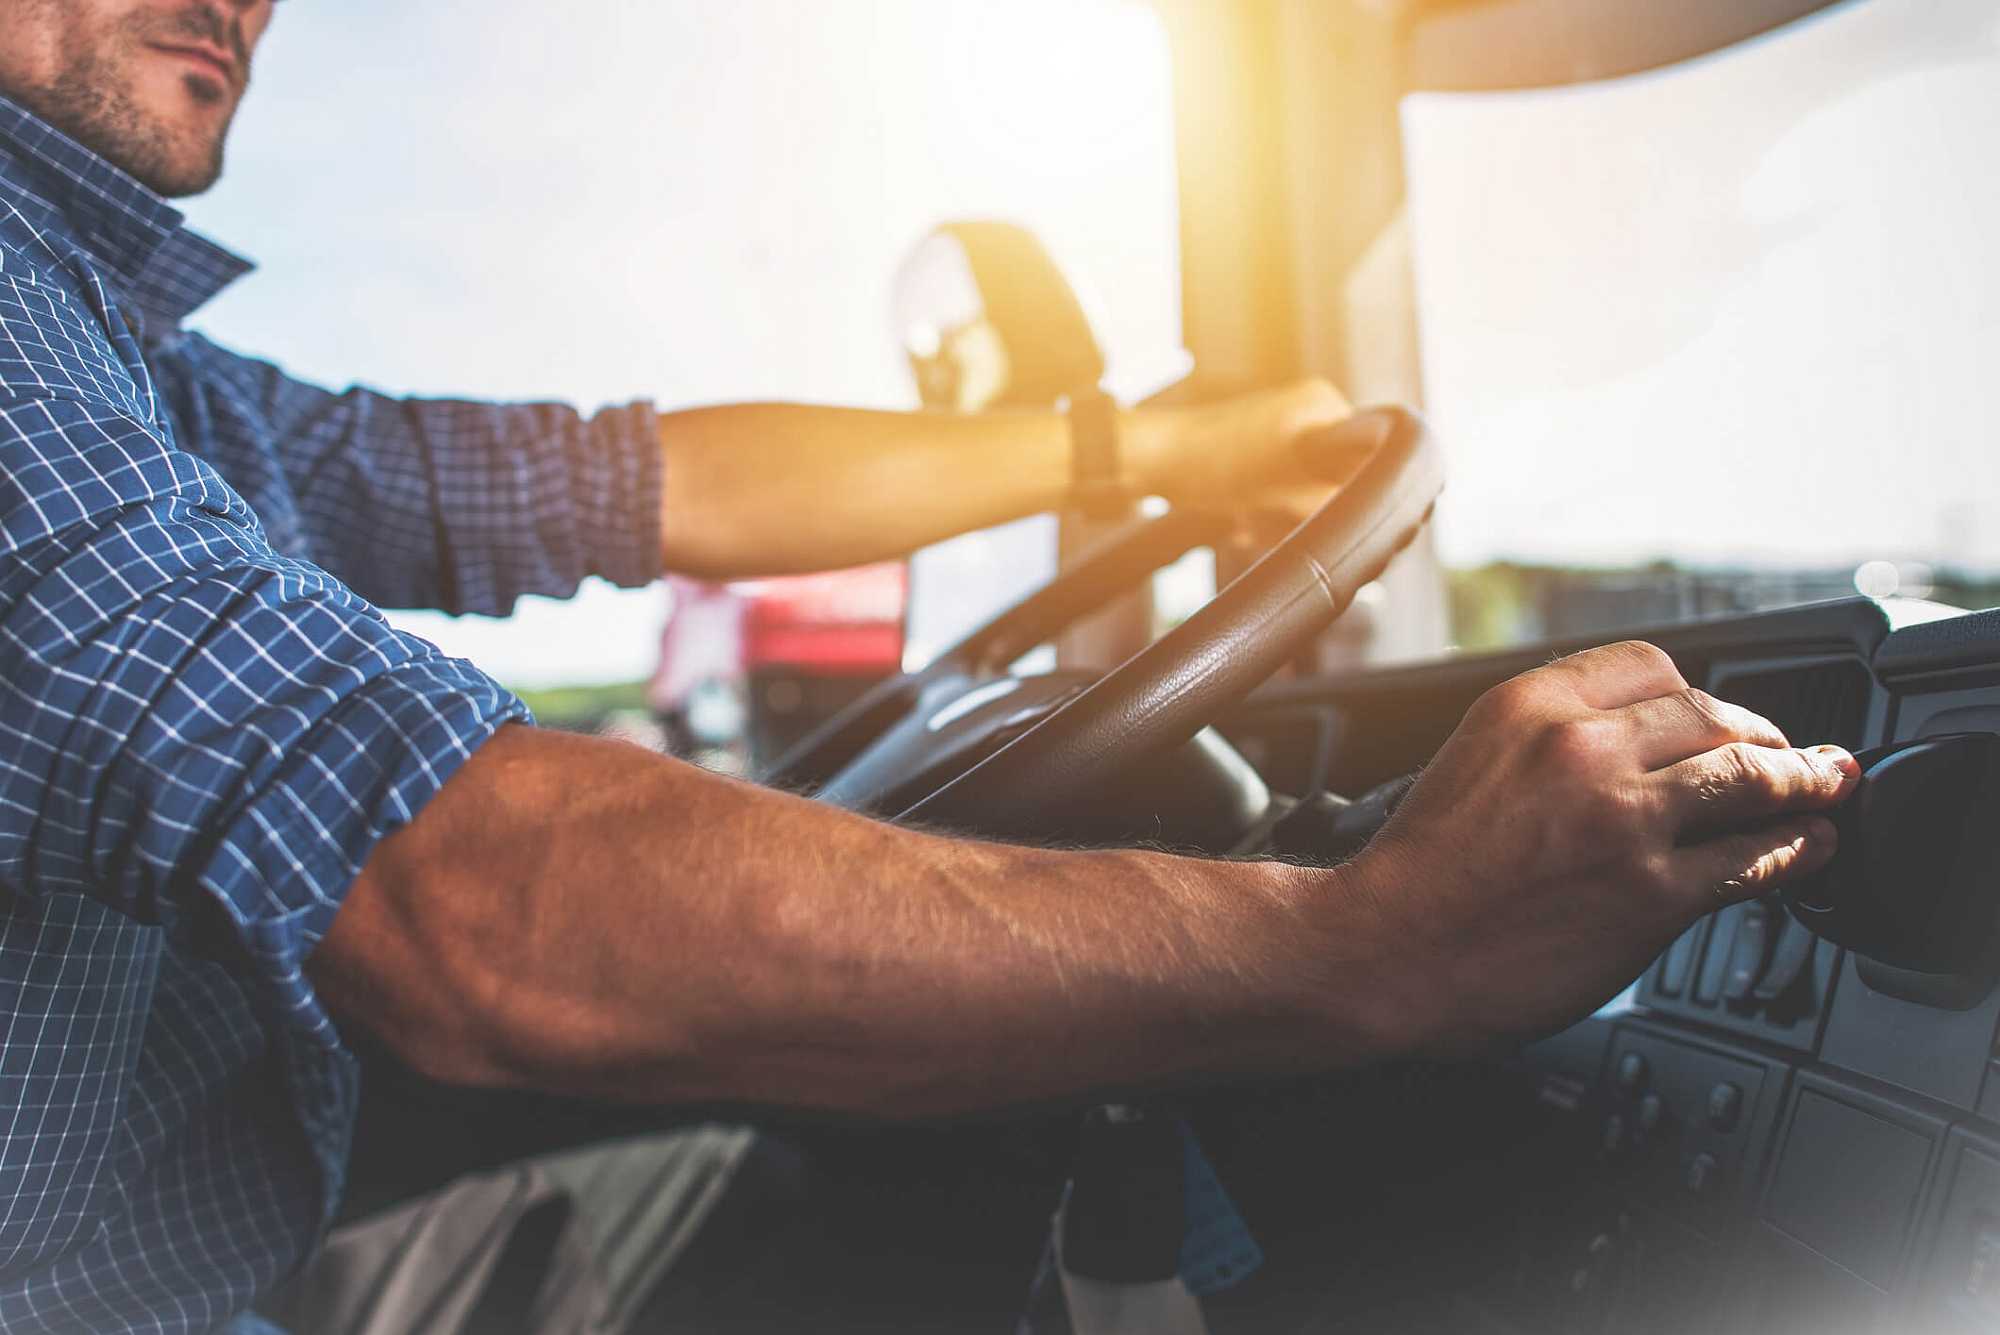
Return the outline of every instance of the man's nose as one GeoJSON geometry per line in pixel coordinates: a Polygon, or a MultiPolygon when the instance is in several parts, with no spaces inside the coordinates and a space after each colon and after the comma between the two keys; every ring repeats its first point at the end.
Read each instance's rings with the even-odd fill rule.
{"type": "Polygon", "coordinates": [[[245,61],[258,43],[270,18],[272,9],[278,0],[195,0],[199,7],[205,9],[227,35],[226,40],[245,61]]]}
{"type": "Polygon", "coordinates": [[[206,9],[216,18],[225,24],[233,25],[241,22],[246,18],[255,18],[260,11],[267,11],[277,0],[195,0],[198,6],[206,9]]]}

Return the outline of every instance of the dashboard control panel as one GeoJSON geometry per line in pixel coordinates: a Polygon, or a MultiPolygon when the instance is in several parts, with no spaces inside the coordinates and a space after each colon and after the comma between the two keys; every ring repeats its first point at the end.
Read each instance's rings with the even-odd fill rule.
{"type": "Polygon", "coordinates": [[[1703,663],[1707,688],[1770,717],[1799,744],[1834,741],[1858,752],[1866,774],[1860,798],[1841,813],[1843,860],[1785,900],[1776,896],[1714,912],[1670,946],[1641,979],[1580,1105],[1592,1111],[1575,1135],[1594,1153],[1605,1192],[1591,1217],[1570,1222],[1575,1246],[1604,1235],[1618,1264],[1594,1271],[1564,1323],[1569,1330],[1865,1335],[2000,1332],[2000,832],[2000,612],[1877,634],[1802,636],[1796,653],[1717,654],[1703,663]]]}
{"type": "MultiPolygon", "coordinates": [[[[1795,744],[1837,743],[1865,757],[1872,791],[1843,814],[1846,863],[1806,891],[1726,907],[1701,919],[1652,962],[1624,1002],[1530,1050],[1525,1063],[1548,1151],[1525,1171],[1547,1182],[1498,1199],[1519,1212],[1518,1246],[1471,1300],[1495,1331],[1673,1335],[1944,1335],[2000,1332],[2000,959],[2000,610],[1902,624],[1886,605],[1854,600],[1638,633],[1670,652],[1687,680],[1773,720],[1795,744]]],[[[1596,640],[1282,684],[1261,692],[1239,726],[1266,743],[1273,786],[1363,793],[1420,765],[1479,695],[1499,681],[1596,640]],[[1279,741],[1322,738],[1291,757],[1279,741]]]]}

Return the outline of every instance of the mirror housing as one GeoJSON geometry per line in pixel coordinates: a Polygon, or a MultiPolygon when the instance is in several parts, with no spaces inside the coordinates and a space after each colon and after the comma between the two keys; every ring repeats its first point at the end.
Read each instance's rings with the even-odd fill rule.
{"type": "Polygon", "coordinates": [[[1063,398],[1097,388],[1106,371],[1105,359],[1077,293],[1037,237],[1021,226],[996,221],[960,221],[938,225],[915,246],[896,275],[893,303],[899,341],[908,356],[924,407],[966,412],[1013,407],[1049,408],[1063,398]]]}

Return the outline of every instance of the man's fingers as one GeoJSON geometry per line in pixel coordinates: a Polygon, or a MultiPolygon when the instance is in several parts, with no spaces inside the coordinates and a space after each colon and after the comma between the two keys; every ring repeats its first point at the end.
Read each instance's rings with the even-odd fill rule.
{"type": "Polygon", "coordinates": [[[1342,420],[1312,427],[1301,432],[1294,440],[1294,457],[1305,476],[1321,484],[1322,493],[1328,485],[1344,484],[1352,478],[1388,437],[1394,420],[1392,415],[1375,410],[1362,410],[1342,420]]]}
{"type": "Polygon", "coordinates": [[[1657,647],[1641,641],[1626,641],[1569,655],[1537,670],[1536,674],[1564,686],[1585,705],[1596,710],[1615,710],[1642,701],[1687,690],[1688,685],[1669,656],[1657,647]]]}
{"type": "Polygon", "coordinates": [[[1637,739],[1636,757],[1645,770],[1661,769],[1737,741],[1770,748],[1788,748],[1788,740],[1777,727],[1759,715],[1696,689],[1689,688],[1637,702],[1617,711],[1637,739]]]}
{"type": "Polygon", "coordinates": [[[1740,832],[1676,850],[1669,856],[1673,883],[1686,887],[1692,907],[1714,907],[1763,896],[1824,866],[1837,848],[1837,833],[1831,821],[1821,815],[1790,819],[1755,831],[1740,832]]]}
{"type": "Polygon", "coordinates": [[[1657,771],[1650,777],[1660,788],[1679,833],[1679,842],[1688,843],[1720,832],[1786,815],[1824,809],[1840,803],[1860,774],[1850,754],[1838,747],[1777,748],[1736,741],[1657,771]]]}

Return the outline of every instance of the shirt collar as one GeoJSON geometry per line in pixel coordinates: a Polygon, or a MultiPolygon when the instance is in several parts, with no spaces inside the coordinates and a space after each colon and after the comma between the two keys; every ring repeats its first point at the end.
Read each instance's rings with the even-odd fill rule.
{"type": "Polygon", "coordinates": [[[119,293],[156,333],[176,328],[185,317],[254,266],[185,226],[183,213],[133,177],[8,99],[0,96],[0,175],[36,193],[91,259],[109,272],[119,293]]]}

